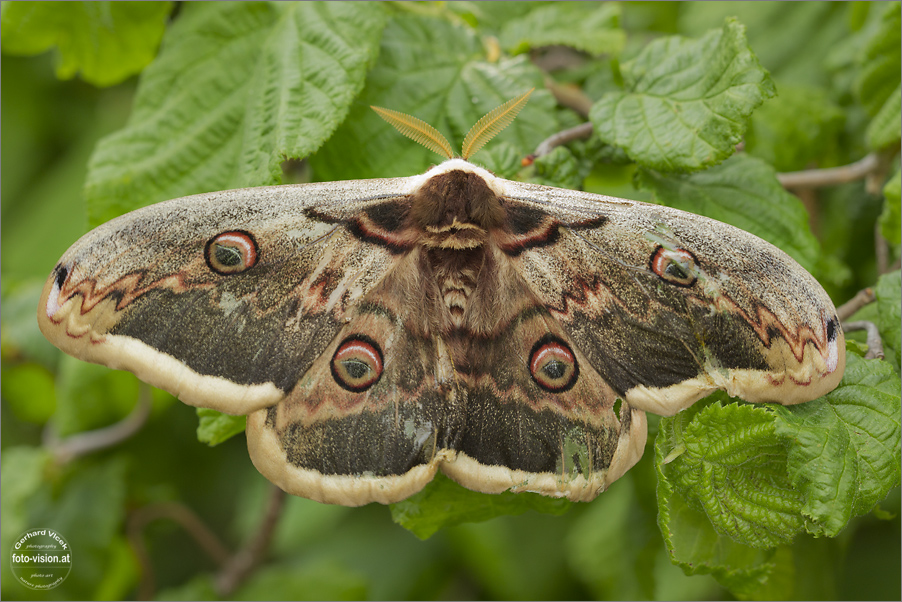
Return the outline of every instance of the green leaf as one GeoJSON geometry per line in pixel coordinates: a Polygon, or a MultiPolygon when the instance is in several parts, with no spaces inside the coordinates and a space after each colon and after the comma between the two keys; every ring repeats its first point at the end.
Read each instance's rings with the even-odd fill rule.
{"type": "Polygon", "coordinates": [[[220,444],[234,436],[244,432],[246,425],[246,416],[237,416],[226,414],[207,408],[197,408],[196,410],[199,421],[197,429],[197,440],[212,447],[220,444]]]}
{"type": "Polygon", "coordinates": [[[693,509],[703,511],[716,531],[750,547],[765,549],[789,542],[802,528],[800,495],[793,490],[786,475],[786,453],[781,440],[774,434],[774,417],[763,408],[744,405],[715,403],[693,414],[684,412],[675,417],[662,420],[661,429],[671,429],[674,443],[686,449],[664,468],[664,473],[679,494],[693,509]]]}
{"type": "Polygon", "coordinates": [[[866,131],[866,139],[870,148],[879,150],[899,143],[902,132],[902,85],[899,85],[891,94],[869,124],[866,131]]]}
{"type": "MultiPolygon", "coordinates": [[[[348,120],[310,161],[317,179],[328,180],[405,176],[423,172],[440,159],[438,155],[406,140],[383,121],[368,106],[375,105],[412,115],[432,125],[447,137],[456,152],[469,129],[486,113],[533,87],[538,88],[513,123],[496,137],[487,147],[503,142],[511,143],[522,156],[532,152],[539,143],[557,130],[557,121],[554,117],[555,102],[549,91],[542,89],[542,73],[524,57],[506,58],[494,63],[485,61],[483,50],[474,32],[469,28],[440,19],[409,15],[402,15],[389,20],[384,33],[379,61],[368,76],[366,89],[352,109],[348,120]]],[[[479,163],[481,154],[475,154],[474,162],[479,163]]]]}
{"type": "Polygon", "coordinates": [[[821,399],[791,407],[775,406],[777,434],[789,440],[788,469],[793,485],[804,497],[802,513],[808,520],[807,531],[819,535],[836,536],[852,517],[867,513],[894,487],[900,483],[900,388],[899,376],[887,362],[863,359],[848,353],[844,378],[836,389],[821,399]]]}
{"type": "Polygon", "coordinates": [[[605,54],[619,54],[626,42],[626,33],[618,27],[621,10],[618,4],[611,3],[577,2],[556,2],[549,5],[540,5],[524,16],[507,21],[502,28],[499,39],[501,46],[513,54],[525,53],[534,48],[555,45],[565,45],[594,55],[605,54]]]}
{"type": "Polygon", "coordinates": [[[760,591],[777,568],[773,551],[758,550],[744,545],[717,531],[703,511],[688,503],[675,487],[669,476],[670,464],[665,464],[663,460],[677,447],[685,444],[680,430],[673,428],[678,422],[689,422],[694,414],[701,411],[700,402],[674,417],[662,419],[659,433],[655,440],[655,464],[658,476],[657,486],[658,522],[671,561],[681,567],[687,575],[710,574],[739,598],[747,598],[760,591]]]}
{"type": "Polygon", "coordinates": [[[763,159],[779,171],[793,171],[807,168],[811,162],[820,159],[835,146],[835,138],[842,131],[845,116],[841,109],[831,101],[826,90],[819,88],[780,84],[778,88],[778,95],[764,103],[752,116],[746,139],[745,149],[748,154],[763,159]]]}
{"type": "Polygon", "coordinates": [[[70,79],[80,71],[83,79],[98,86],[110,86],[138,73],[153,60],[165,29],[167,18],[172,8],[172,2],[11,2],[3,4],[0,25],[2,29],[2,48],[5,53],[24,55],[38,54],[57,46],[56,75],[61,79],[70,79]]]}
{"type": "Polygon", "coordinates": [[[581,173],[576,157],[567,147],[558,146],[548,154],[535,159],[535,176],[529,179],[534,183],[570,189],[580,189],[585,175],[581,173]]]}
{"type": "Polygon", "coordinates": [[[735,17],[746,26],[750,43],[761,63],[777,80],[797,84],[827,87],[832,81],[832,74],[824,66],[827,55],[849,37],[849,4],[833,2],[780,2],[733,1],[729,2],[679,2],[678,31],[689,36],[697,36],[721,24],[726,17],[735,17]]]}
{"type": "Polygon", "coordinates": [[[898,2],[890,2],[881,7],[883,11],[877,27],[865,44],[858,59],[860,70],[855,86],[856,95],[865,109],[873,118],[866,131],[866,138],[870,149],[880,149],[898,143],[902,134],[902,88],[900,88],[902,64],[899,48],[902,43],[902,5],[898,2]]]}
{"type": "Polygon", "coordinates": [[[879,219],[880,230],[883,237],[891,244],[897,247],[902,243],[902,207],[900,207],[900,196],[902,196],[902,172],[897,171],[893,178],[883,187],[883,195],[885,200],[883,211],[879,219]]]}
{"type": "Polygon", "coordinates": [[[675,172],[695,171],[719,163],[731,155],[745,130],[748,117],[765,99],[774,95],[774,85],[747,44],[743,26],[733,19],[727,19],[721,30],[714,30],[695,41],[675,36],[656,40],[647,45],[635,59],[621,65],[626,90],[605,94],[591,109],[590,118],[600,139],[610,144],[622,147],[630,157],[641,165],[662,171],[675,172]]]}
{"type": "Polygon", "coordinates": [[[868,351],[868,346],[866,343],[855,340],[851,338],[846,338],[845,340],[847,353],[852,353],[864,358],[868,351]]]}
{"type": "Polygon", "coordinates": [[[639,170],[639,180],[641,185],[654,191],[656,202],[725,222],[752,233],[782,249],[807,270],[813,272],[818,261],[819,245],[810,230],[807,213],[799,199],[785,190],[777,181],[774,169],[759,159],[739,154],[719,165],[698,173],[686,175],[667,175],[645,170],[639,170]]]}
{"type": "Polygon", "coordinates": [[[470,522],[480,522],[504,515],[518,515],[530,510],[559,515],[567,511],[571,505],[568,500],[551,498],[533,493],[516,493],[506,492],[495,495],[479,493],[466,489],[439,473],[423,490],[403,501],[391,505],[392,518],[397,523],[424,541],[443,527],[470,522]]]}
{"type": "Polygon", "coordinates": [[[514,145],[508,142],[493,143],[479,152],[479,164],[494,174],[500,177],[508,179],[513,179],[522,167],[522,160],[523,156],[514,145]]]}
{"type": "MultiPolygon", "coordinates": [[[[533,1],[476,2],[464,1],[442,3],[446,9],[462,17],[467,24],[483,32],[495,34],[508,22],[523,16],[534,10],[537,3],[533,1]]],[[[404,3],[406,7],[412,3],[404,3]]]]}
{"type": "Polygon", "coordinates": [[[375,58],[384,23],[384,11],[378,3],[330,2],[272,3],[230,2],[185,4],[178,20],[167,32],[160,56],[142,74],[134,110],[126,128],[101,141],[91,160],[86,188],[92,222],[96,224],[143,205],[187,194],[279,182],[283,157],[302,158],[317,150],[343,120],[363,84],[367,69],[375,58]]]}
{"type": "Polygon", "coordinates": [[[900,45],[902,45],[902,5],[896,1],[883,4],[879,25],[864,47],[858,61],[861,70],[854,87],[859,100],[871,116],[876,116],[893,96],[900,83],[902,66],[902,56],[900,56],[900,45]]]}
{"type": "Polygon", "coordinates": [[[875,294],[879,318],[878,327],[883,343],[886,360],[898,370],[900,369],[900,358],[902,358],[902,342],[900,342],[900,321],[902,321],[902,300],[900,300],[900,288],[902,284],[899,271],[881,275],[875,288],[875,294]]]}

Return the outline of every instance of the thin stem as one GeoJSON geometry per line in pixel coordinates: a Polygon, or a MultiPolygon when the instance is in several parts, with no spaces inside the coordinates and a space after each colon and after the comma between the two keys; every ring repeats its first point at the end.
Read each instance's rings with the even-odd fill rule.
{"type": "Polygon", "coordinates": [[[883,236],[879,220],[874,227],[874,235],[875,251],[878,274],[886,274],[889,270],[889,245],[883,236]]]}
{"type": "Polygon", "coordinates": [[[63,439],[58,439],[53,429],[49,428],[45,431],[45,443],[59,462],[65,463],[83,455],[111,447],[129,438],[142,428],[150,413],[152,403],[149,386],[141,383],[138,398],[135,408],[123,420],[103,428],[76,434],[63,439]]]}
{"type": "Polygon", "coordinates": [[[131,544],[142,570],[142,574],[138,592],[139,599],[150,600],[155,596],[155,581],[153,568],[144,543],[143,534],[145,528],[150,522],[160,519],[169,519],[179,524],[218,565],[224,566],[229,562],[230,552],[214,532],[208,528],[192,510],[183,504],[169,502],[150,505],[140,508],[129,515],[127,527],[127,536],[131,544]]]}
{"type": "Polygon", "coordinates": [[[540,143],[533,154],[533,158],[537,158],[548,154],[556,147],[574,140],[581,139],[586,139],[590,137],[593,130],[593,126],[591,122],[587,122],[580,125],[554,134],[540,143]]]}
{"type": "Polygon", "coordinates": [[[843,324],[843,330],[847,332],[858,330],[866,330],[867,334],[867,339],[868,351],[865,356],[866,359],[884,359],[884,354],[882,340],[876,325],[872,322],[863,320],[843,324]]]}
{"type": "Polygon", "coordinates": [[[551,91],[558,103],[575,111],[587,119],[593,102],[581,89],[575,86],[562,84],[555,81],[549,76],[545,76],[545,82],[546,88],[551,91]]]}
{"type": "Polygon", "coordinates": [[[266,511],[258,529],[245,545],[226,562],[216,577],[216,589],[221,597],[227,598],[238,588],[262,561],[268,549],[284,506],[286,498],[285,492],[277,486],[271,485],[269,498],[266,511]]]}
{"type": "Polygon", "coordinates": [[[873,289],[869,288],[865,288],[860,291],[851,299],[844,304],[837,308],[837,315],[842,322],[846,321],[860,309],[866,305],[873,303],[876,299],[873,289]]]}
{"type": "Polygon", "coordinates": [[[789,189],[826,187],[859,180],[880,169],[882,164],[880,157],[877,153],[870,153],[863,158],[851,164],[832,168],[807,170],[777,174],[778,179],[783,186],[789,189]]]}

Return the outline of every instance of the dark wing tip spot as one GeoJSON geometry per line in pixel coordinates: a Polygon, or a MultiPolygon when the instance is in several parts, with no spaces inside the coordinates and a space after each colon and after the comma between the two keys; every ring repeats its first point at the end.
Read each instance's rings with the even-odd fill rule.
{"type": "Polygon", "coordinates": [[[56,275],[55,280],[58,288],[62,288],[63,285],[68,277],[69,271],[67,267],[62,265],[63,264],[58,264],[55,269],[56,275]]]}
{"type": "Polygon", "coordinates": [[[835,316],[829,320],[827,324],[827,334],[828,342],[832,342],[836,340],[837,336],[837,327],[839,323],[838,317],[835,316]]]}

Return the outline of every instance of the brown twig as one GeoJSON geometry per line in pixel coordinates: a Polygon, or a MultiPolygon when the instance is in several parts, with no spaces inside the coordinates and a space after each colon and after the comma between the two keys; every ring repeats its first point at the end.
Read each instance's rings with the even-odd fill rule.
{"type": "Polygon", "coordinates": [[[866,177],[882,168],[882,161],[878,153],[870,153],[863,158],[851,164],[832,168],[807,170],[792,172],[778,173],[777,177],[783,187],[788,189],[811,188],[817,188],[829,186],[855,181],[866,177]]]}
{"type": "Polygon", "coordinates": [[[575,111],[587,119],[593,103],[592,99],[588,96],[578,87],[571,85],[560,84],[550,77],[546,75],[545,80],[545,86],[553,95],[558,103],[575,111]]]}
{"type": "Polygon", "coordinates": [[[142,569],[141,579],[138,590],[138,598],[142,600],[154,599],[155,591],[155,581],[153,568],[143,540],[144,529],[152,521],[166,518],[178,523],[218,565],[225,566],[229,562],[230,554],[228,549],[213,531],[209,529],[197,515],[185,505],[173,502],[147,505],[136,510],[129,515],[127,526],[127,536],[142,569]]]}
{"type": "Polygon", "coordinates": [[[872,322],[863,320],[853,322],[843,323],[843,330],[846,332],[858,330],[866,330],[867,334],[867,339],[868,350],[865,356],[866,359],[882,359],[885,357],[883,349],[882,340],[876,325],[872,322]]]}
{"type": "Polygon", "coordinates": [[[286,499],[286,493],[277,486],[271,485],[267,508],[260,526],[247,543],[224,564],[215,579],[215,585],[217,592],[221,597],[226,598],[230,596],[262,561],[272,539],[286,499]]]}
{"type": "Polygon", "coordinates": [[[150,413],[152,403],[149,386],[142,383],[140,386],[138,399],[135,407],[123,420],[106,427],[80,433],[61,439],[57,437],[54,429],[49,426],[44,433],[44,443],[51,451],[58,462],[65,463],[83,455],[113,446],[127,439],[139,431],[146,421],[150,413]]]}
{"type": "Polygon", "coordinates": [[[860,291],[851,299],[844,304],[837,308],[837,315],[842,322],[846,321],[860,309],[866,305],[873,303],[876,299],[873,289],[869,288],[865,288],[860,291]]]}
{"type": "Polygon", "coordinates": [[[175,521],[187,532],[220,568],[215,578],[215,587],[221,597],[229,597],[247,578],[262,561],[270,544],[285,503],[286,494],[274,484],[271,488],[266,511],[259,527],[240,550],[233,555],[218,537],[189,507],[174,502],[148,505],[130,513],[127,524],[127,535],[142,571],[137,597],[142,600],[151,600],[155,595],[155,580],[153,568],[143,540],[144,529],[152,521],[165,518],[175,521]]]}
{"type": "Polygon", "coordinates": [[[883,236],[879,220],[874,227],[874,236],[875,252],[878,274],[886,274],[889,270],[889,246],[886,240],[883,236]]]}
{"type": "Polygon", "coordinates": [[[593,130],[593,126],[591,122],[587,122],[578,126],[558,132],[547,138],[538,145],[532,157],[537,158],[548,154],[556,147],[573,140],[589,138],[593,130]]]}

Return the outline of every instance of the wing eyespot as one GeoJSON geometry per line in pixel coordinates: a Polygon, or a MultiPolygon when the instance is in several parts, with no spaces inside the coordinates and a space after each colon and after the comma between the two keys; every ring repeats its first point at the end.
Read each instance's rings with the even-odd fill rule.
{"type": "Polygon", "coordinates": [[[343,388],[352,392],[363,392],[370,388],[378,382],[382,375],[384,362],[381,350],[376,342],[364,335],[357,334],[347,338],[338,347],[330,363],[331,372],[336,383],[343,388]]]}
{"type": "Polygon", "coordinates": [[[258,246],[253,236],[248,232],[240,230],[222,232],[208,241],[205,250],[205,261],[212,271],[222,275],[233,275],[247,270],[254,266],[258,259],[258,246]]]}
{"type": "Polygon", "coordinates": [[[649,267],[653,273],[668,283],[683,287],[693,286],[698,278],[699,267],[696,257],[689,251],[680,248],[668,249],[660,245],[655,248],[650,258],[649,267]]]}
{"type": "Polygon", "coordinates": [[[575,356],[569,346],[561,339],[549,334],[537,341],[531,350],[528,366],[530,374],[534,382],[543,390],[554,393],[564,392],[572,388],[576,382],[579,374],[579,368],[575,356]]]}

